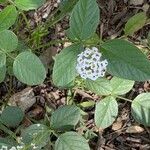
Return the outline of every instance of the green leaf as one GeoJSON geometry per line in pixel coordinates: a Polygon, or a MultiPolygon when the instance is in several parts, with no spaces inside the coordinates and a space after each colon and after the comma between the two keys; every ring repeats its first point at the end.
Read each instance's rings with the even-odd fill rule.
{"type": "Polygon", "coordinates": [[[124,32],[125,30],[125,35],[130,35],[130,36],[134,34],[134,33],[140,29],[145,25],[147,17],[145,12],[141,12],[131,17],[126,24],[125,27],[124,32]]]}
{"type": "Polygon", "coordinates": [[[52,114],[51,119],[51,128],[55,129],[56,130],[69,130],[73,128],[79,121],[80,117],[80,109],[77,107],[73,105],[72,106],[70,105],[66,105],[68,106],[63,106],[59,108],[52,114]]]}
{"type": "Polygon", "coordinates": [[[18,43],[18,38],[17,37],[12,31],[8,30],[4,30],[0,32],[0,52],[1,52],[5,53],[14,51],[17,47],[18,43]]]}
{"type": "Polygon", "coordinates": [[[133,100],[131,107],[132,109],[131,111],[133,116],[136,121],[146,126],[150,126],[150,93],[143,93],[139,95],[133,100]]]}
{"type": "Polygon", "coordinates": [[[0,67],[3,67],[6,63],[6,54],[5,54],[1,52],[0,53],[0,67]]]}
{"type": "Polygon", "coordinates": [[[93,107],[95,104],[96,103],[92,100],[88,100],[90,101],[81,102],[79,105],[84,108],[93,107]]]}
{"type": "Polygon", "coordinates": [[[18,107],[14,106],[9,106],[5,108],[1,115],[1,119],[2,123],[6,125],[6,126],[13,127],[17,127],[23,119],[24,115],[23,111],[18,107]]]}
{"type": "Polygon", "coordinates": [[[76,69],[77,57],[77,56],[80,52],[81,46],[76,44],[74,45],[72,45],[62,50],[61,53],[56,56],[55,62],[53,70],[53,74],[52,76],[54,84],[61,87],[65,87],[74,80],[77,75],[76,69]]]}
{"type": "Polygon", "coordinates": [[[1,2],[2,4],[6,2],[6,0],[0,0],[0,4],[1,2]]]}
{"type": "Polygon", "coordinates": [[[128,80],[142,81],[149,80],[150,78],[150,62],[142,52],[136,47],[132,44],[124,40],[118,39],[114,39],[116,40],[111,40],[103,44],[102,45],[102,49],[101,49],[105,58],[108,59],[108,72],[113,75],[121,78],[130,79],[128,80]]]}
{"type": "Polygon", "coordinates": [[[110,93],[117,95],[123,95],[130,91],[132,88],[135,82],[130,80],[123,79],[115,77],[113,77],[110,82],[112,88],[112,92],[110,93]]]}
{"type": "Polygon", "coordinates": [[[30,52],[26,51],[27,52],[23,52],[18,55],[15,59],[13,66],[13,70],[14,74],[17,78],[19,80],[24,83],[29,85],[33,85],[42,84],[44,80],[46,77],[46,71],[42,63],[38,57],[34,54],[30,52]]]}
{"type": "Polygon", "coordinates": [[[55,150],[90,150],[89,146],[85,139],[80,135],[75,132],[67,132],[65,133],[61,135],[60,135],[55,144],[55,150]]]}
{"type": "Polygon", "coordinates": [[[8,6],[3,10],[0,12],[0,31],[7,29],[9,29],[15,22],[18,15],[17,11],[15,7],[16,6],[10,5],[8,6]]]}
{"type": "Polygon", "coordinates": [[[96,0],[79,0],[79,1],[74,8],[72,14],[71,13],[70,23],[70,27],[69,32],[71,32],[70,34],[74,36],[74,39],[83,40],[87,39],[94,34],[95,31],[99,23],[100,19],[99,13],[100,15],[98,4],[97,5],[96,0]]]}
{"type": "Polygon", "coordinates": [[[61,0],[60,7],[61,12],[65,12],[65,13],[69,12],[73,9],[74,5],[80,0],[61,0]]]}
{"type": "Polygon", "coordinates": [[[91,91],[99,95],[107,95],[111,94],[111,91],[112,89],[110,85],[110,81],[106,79],[102,78],[98,78],[96,81],[88,80],[85,81],[85,84],[86,88],[87,88],[91,91]]]}
{"type": "Polygon", "coordinates": [[[4,138],[0,137],[0,148],[3,150],[4,148],[3,149],[1,148],[7,146],[7,148],[11,149],[15,144],[16,146],[16,142],[10,139],[10,137],[8,138],[4,138]]]}
{"type": "Polygon", "coordinates": [[[5,65],[0,67],[0,83],[4,81],[6,74],[6,63],[5,65]]]}
{"type": "Polygon", "coordinates": [[[107,97],[102,100],[96,104],[95,114],[95,118],[94,116],[96,126],[100,128],[106,128],[110,126],[115,120],[118,114],[118,105],[116,101],[113,97],[109,96],[110,97],[107,97]]]}
{"type": "Polygon", "coordinates": [[[38,8],[43,5],[41,4],[44,4],[45,0],[15,0],[15,3],[18,8],[22,10],[28,11],[29,10],[33,10],[38,8]]]}
{"type": "Polygon", "coordinates": [[[50,135],[50,131],[49,131],[48,127],[42,124],[34,124],[30,126],[22,131],[21,135],[22,139],[22,142],[26,144],[26,145],[30,145],[32,143],[32,145],[30,147],[31,150],[33,150],[33,148],[32,146],[34,143],[37,148],[38,146],[38,150],[39,150],[46,145],[47,145],[47,144],[49,140],[50,135]]]}

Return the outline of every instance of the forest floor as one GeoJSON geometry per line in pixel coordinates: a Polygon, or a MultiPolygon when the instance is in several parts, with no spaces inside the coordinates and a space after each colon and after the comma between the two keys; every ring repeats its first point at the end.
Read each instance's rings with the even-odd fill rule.
{"type": "MultiPolygon", "coordinates": [[[[24,126],[28,126],[33,122],[29,119],[31,118],[37,121],[43,119],[47,108],[48,107],[55,110],[61,105],[65,105],[69,96],[68,91],[59,89],[52,84],[51,75],[53,63],[53,57],[65,47],[67,47],[70,43],[66,39],[66,35],[65,31],[69,26],[68,22],[69,20],[67,15],[46,31],[40,29],[41,32],[42,30],[40,44],[36,45],[38,40],[32,31],[32,35],[26,26],[24,29],[25,22],[23,21],[19,32],[22,34],[19,34],[21,39],[32,39],[27,36],[35,37],[29,42],[31,47],[35,48],[35,52],[40,55],[41,60],[42,60],[46,67],[48,72],[47,78],[43,84],[38,86],[30,87],[22,84],[12,77],[8,77],[6,81],[0,85],[0,95],[2,103],[16,105],[22,105],[20,101],[21,97],[25,96],[27,100],[34,96],[37,100],[32,104],[27,104],[26,112],[26,116],[23,122],[24,126]],[[42,35],[43,31],[47,33],[44,37],[42,35]],[[59,41],[66,40],[67,41],[60,44],[59,41]],[[56,41],[54,43],[49,41],[56,41]]],[[[119,114],[114,124],[105,130],[97,129],[94,123],[94,106],[82,109],[86,112],[84,118],[85,119],[83,128],[81,127],[77,128],[77,131],[81,133],[88,131],[89,145],[90,143],[91,150],[150,150],[150,128],[145,127],[135,122],[131,115],[130,102],[119,102],[119,114]]],[[[113,39],[117,37],[121,37],[125,24],[130,17],[142,10],[146,11],[148,16],[150,16],[150,1],[148,0],[98,0],[98,3],[101,10],[101,24],[97,30],[98,35],[104,39],[113,39]]],[[[35,27],[37,30],[37,24],[42,27],[45,23],[49,25],[48,19],[55,15],[58,5],[57,0],[50,0],[44,5],[35,12],[30,12],[26,14],[29,21],[33,31],[35,27]]],[[[146,48],[145,41],[147,39],[148,33],[150,30],[150,24],[143,26],[143,28],[137,32],[131,37],[129,37],[129,40],[141,48],[148,54],[150,49],[146,48]]],[[[75,89],[73,94],[75,103],[78,104],[87,100],[92,100],[95,102],[102,98],[90,92],[83,89],[75,89]]],[[[150,81],[144,82],[136,82],[133,88],[126,96],[127,98],[134,99],[139,93],[146,92],[150,92],[150,81]]]]}

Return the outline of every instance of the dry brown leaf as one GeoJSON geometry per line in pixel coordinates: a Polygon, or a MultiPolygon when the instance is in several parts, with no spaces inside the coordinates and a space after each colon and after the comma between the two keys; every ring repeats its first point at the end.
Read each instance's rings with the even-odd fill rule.
{"type": "Polygon", "coordinates": [[[144,2],[144,0],[130,0],[130,5],[142,5],[144,2]]]}
{"type": "Polygon", "coordinates": [[[122,128],[123,124],[120,120],[119,122],[115,122],[112,126],[112,130],[116,131],[122,128]]]}
{"type": "Polygon", "coordinates": [[[33,105],[36,101],[36,99],[32,88],[30,87],[28,88],[27,88],[23,90],[20,92],[16,93],[12,96],[10,98],[8,103],[10,103],[8,104],[12,106],[16,106],[20,107],[23,111],[25,111],[32,107],[33,105]]]}
{"type": "Polygon", "coordinates": [[[145,130],[141,127],[136,125],[135,126],[131,126],[127,128],[126,133],[140,133],[144,131],[145,130]]]}

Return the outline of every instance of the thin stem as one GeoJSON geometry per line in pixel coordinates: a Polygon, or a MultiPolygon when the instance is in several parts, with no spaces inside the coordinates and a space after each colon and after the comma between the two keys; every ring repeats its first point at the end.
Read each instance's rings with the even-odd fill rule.
{"type": "Polygon", "coordinates": [[[149,18],[146,22],[146,25],[149,25],[150,24],[150,20],[149,18]]]}
{"type": "Polygon", "coordinates": [[[24,20],[26,24],[28,29],[30,30],[30,25],[27,18],[25,14],[21,11],[21,15],[22,15],[24,20]]]}
{"type": "Polygon", "coordinates": [[[6,127],[0,122],[0,129],[4,131],[4,132],[8,134],[16,140],[17,138],[15,134],[10,130],[6,127]]]}
{"type": "Polygon", "coordinates": [[[116,97],[118,98],[132,103],[132,100],[119,96],[116,97]]]}
{"type": "Polygon", "coordinates": [[[0,49],[0,51],[8,56],[14,60],[16,59],[8,53],[2,49],[0,49]]]}
{"type": "Polygon", "coordinates": [[[13,1],[11,0],[7,0],[8,2],[14,5],[15,5],[13,1]]]}
{"type": "Polygon", "coordinates": [[[36,50],[42,48],[48,47],[52,45],[61,43],[70,42],[67,40],[55,40],[53,41],[49,41],[51,42],[41,45],[40,45],[36,48],[32,50],[36,50]]]}
{"type": "Polygon", "coordinates": [[[61,18],[64,18],[66,14],[58,14],[60,15],[56,16],[54,20],[47,22],[48,23],[44,26],[48,27],[51,27],[61,20],[63,19],[61,18]]]}

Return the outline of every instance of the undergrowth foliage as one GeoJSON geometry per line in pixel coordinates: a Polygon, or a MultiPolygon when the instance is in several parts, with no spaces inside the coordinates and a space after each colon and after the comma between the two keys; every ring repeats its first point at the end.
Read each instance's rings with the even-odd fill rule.
{"type": "MultiPolygon", "coordinates": [[[[124,30],[125,36],[119,39],[115,39],[106,41],[99,40],[96,30],[100,22],[100,10],[96,1],[97,0],[75,0],[71,2],[68,0],[64,0],[61,4],[62,13],[71,11],[70,16],[69,28],[66,32],[68,38],[72,44],[72,45],[62,50],[55,58],[52,77],[54,83],[57,87],[71,90],[75,86],[77,81],[82,81],[82,87],[93,92],[94,93],[103,97],[100,101],[96,103],[94,119],[97,128],[107,128],[114,122],[118,114],[118,100],[128,100],[131,104],[131,111],[133,116],[136,121],[145,126],[150,126],[150,93],[142,93],[132,100],[122,97],[133,88],[135,81],[145,81],[150,79],[150,62],[144,53],[133,44],[126,39],[128,35],[132,36],[134,32],[140,29],[146,22],[147,18],[145,13],[139,13],[131,18],[126,24],[124,30]],[[106,79],[106,72],[113,76],[111,80],[106,79]]],[[[73,101],[73,105],[69,105],[63,106],[54,111],[45,124],[34,124],[21,131],[21,135],[19,139],[9,128],[17,128],[24,118],[24,114],[20,108],[12,106],[9,106],[4,109],[0,117],[0,128],[13,138],[0,138],[0,143],[1,149],[18,150],[31,150],[35,149],[39,150],[49,145],[53,146],[55,150],[90,150],[87,139],[76,132],[75,131],[77,124],[81,121],[82,113],[81,108],[76,106],[73,101]],[[56,139],[55,146],[51,141],[52,135],[56,139]]],[[[46,71],[41,61],[32,51],[32,49],[23,49],[21,52],[18,48],[20,43],[17,37],[13,31],[9,30],[16,22],[20,13],[27,11],[36,9],[44,3],[44,0],[33,1],[31,0],[0,0],[0,3],[10,2],[0,13],[0,82],[4,81],[8,67],[10,59],[13,62],[11,67],[12,69],[11,76],[12,74],[20,81],[28,85],[35,85],[42,84],[46,76],[46,71]]]]}

